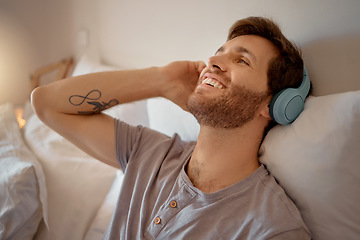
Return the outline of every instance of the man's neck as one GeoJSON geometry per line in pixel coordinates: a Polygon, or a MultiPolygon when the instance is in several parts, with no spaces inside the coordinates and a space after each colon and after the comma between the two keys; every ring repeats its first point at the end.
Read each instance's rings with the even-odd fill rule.
{"type": "Polygon", "coordinates": [[[201,127],[197,143],[192,156],[186,169],[188,175],[195,187],[206,193],[215,192],[227,187],[244,179],[252,173],[259,167],[258,156],[258,150],[261,138],[261,133],[257,132],[251,127],[244,127],[236,129],[216,129],[202,125],[201,127]]]}

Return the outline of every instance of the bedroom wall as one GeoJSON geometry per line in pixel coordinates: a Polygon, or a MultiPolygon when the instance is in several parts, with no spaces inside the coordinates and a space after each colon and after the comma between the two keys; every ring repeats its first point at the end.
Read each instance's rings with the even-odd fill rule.
{"type": "Polygon", "coordinates": [[[73,22],[74,22],[73,13],[74,5],[72,0],[51,0],[53,1],[41,0],[24,1],[16,0],[1,0],[0,5],[0,104],[6,102],[11,102],[15,104],[22,104],[28,99],[30,86],[29,79],[30,74],[36,69],[47,64],[55,62],[65,57],[73,55],[75,47],[74,40],[73,22]]]}
{"type": "Polygon", "coordinates": [[[95,35],[99,44],[98,49],[103,62],[126,68],[136,68],[157,65],[164,65],[170,61],[183,59],[198,60],[205,60],[214,53],[219,46],[224,43],[228,29],[237,19],[253,15],[257,15],[269,17],[279,23],[285,35],[302,47],[308,71],[314,83],[314,95],[321,95],[353,89],[360,89],[359,73],[360,59],[360,23],[359,19],[360,1],[356,0],[346,0],[342,1],[332,0],[305,0],[301,1],[293,0],[256,0],[252,1],[236,0],[217,1],[213,0],[184,0],[180,1],[158,0],[149,1],[143,0],[124,0],[120,1],[110,0],[103,0],[98,2],[98,31],[95,35]]]}
{"type": "Polygon", "coordinates": [[[301,1],[293,0],[256,0],[252,1],[238,0],[217,1],[213,0],[154,0],[150,1],[144,0],[36,0],[29,1],[10,0],[0,0],[0,104],[9,101],[19,105],[28,100],[29,76],[36,68],[71,55],[78,59],[84,54],[99,55],[104,63],[127,68],[137,68],[155,65],[162,65],[174,60],[206,60],[224,42],[228,29],[235,20],[252,15],[259,15],[272,18],[279,23],[285,34],[303,48],[304,56],[309,73],[314,82],[316,96],[353,89],[360,89],[360,82],[358,78],[360,74],[360,23],[358,15],[360,11],[360,1],[356,0],[305,0],[301,1]],[[85,33],[86,45],[80,44],[81,33],[85,33]]]}

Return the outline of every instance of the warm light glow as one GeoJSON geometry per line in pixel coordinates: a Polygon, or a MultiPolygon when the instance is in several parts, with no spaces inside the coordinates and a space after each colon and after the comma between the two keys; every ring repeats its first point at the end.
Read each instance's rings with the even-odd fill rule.
{"type": "Polygon", "coordinates": [[[18,105],[22,104],[28,99],[28,93],[30,66],[31,60],[34,61],[30,45],[29,44],[29,38],[26,31],[22,27],[20,23],[12,16],[0,11],[0,85],[0,104],[8,102],[18,105]]]}
{"type": "Polygon", "coordinates": [[[26,120],[24,119],[23,118],[24,109],[21,107],[17,107],[19,108],[15,108],[14,111],[16,118],[18,122],[20,130],[25,124],[26,122],[26,120]]]}

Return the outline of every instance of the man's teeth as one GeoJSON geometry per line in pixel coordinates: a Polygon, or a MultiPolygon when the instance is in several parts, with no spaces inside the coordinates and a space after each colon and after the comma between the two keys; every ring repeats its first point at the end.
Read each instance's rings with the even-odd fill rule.
{"type": "Polygon", "coordinates": [[[216,88],[222,89],[225,87],[222,84],[215,80],[210,78],[207,78],[203,80],[202,83],[203,84],[207,84],[212,86],[216,88]]]}

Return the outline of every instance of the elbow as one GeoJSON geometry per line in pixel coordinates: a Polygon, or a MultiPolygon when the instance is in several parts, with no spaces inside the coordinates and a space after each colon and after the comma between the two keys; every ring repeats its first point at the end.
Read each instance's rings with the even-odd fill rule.
{"type": "Polygon", "coordinates": [[[34,111],[41,120],[43,121],[46,110],[47,106],[48,107],[46,103],[48,102],[45,98],[45,91],[44,87],[38,87],[34,89],[31,94],[31,104],[33,108],[34,111]]]}

